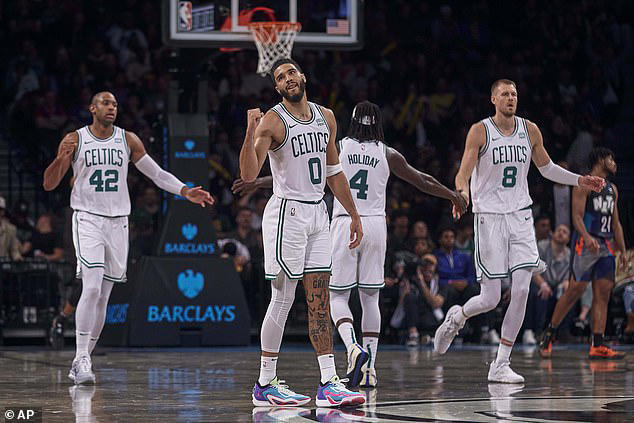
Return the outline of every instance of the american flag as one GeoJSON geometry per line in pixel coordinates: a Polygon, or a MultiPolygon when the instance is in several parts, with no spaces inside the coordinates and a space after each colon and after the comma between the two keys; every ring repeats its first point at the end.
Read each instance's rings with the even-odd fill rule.
{"type": "Polygon", "coordinates": [[[327,19],[327,34],[340,35],[349,35],[349,21],[346,19],[327,19]]]}

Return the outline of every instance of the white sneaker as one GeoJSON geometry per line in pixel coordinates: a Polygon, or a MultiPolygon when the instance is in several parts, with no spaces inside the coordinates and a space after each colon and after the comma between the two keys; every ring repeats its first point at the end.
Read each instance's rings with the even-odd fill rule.
{"type": "Polygon", "coordinates": [[[362,346],[357,343],[355,343],[350,351],[348,355],[348,363],[346,377],[349,381],[347,386],[350,388],[355,387],[359,384],[363,376],[362,371],[362,367],[365,365],[369,358],[369,354],[362,346]]]}
{"type": "Polygon", "coordinates": [[[527,328],[524,332],[522,340],[523,344],[532,345],[536,345],[537,342],[535,337],[533,331],[527,328]]]}
{"type": "Polygon", "coordinates": [[[74,383],[77,385],[87,383],[95,384],[95,376],[92,370],[92,365],[90,357],[88,355],[84,355],[77,358],[73,363],[73,367],[71,370],[75,369],[74,378],[74,383]]]}
{"type": "Polygon", "coordinates": [[[485,344],[487,344],[496,345],[500,343],[500,337],[496,330],[495,329],[491,329],[482,335],[481,342],[485,344]]]}
{"type": "Polygon", "coordinates": [[[510,363],[511,362],[507,361],[499,363],[495,360],[490,364],[490,369],[488,375],[488,382],[506,383],[519,384],[524,383],[524,377],[514,372],[510,367],[510,363]]]}
{"type": "Polygon", "coordinates": [[[434,352],[441,354],[445,354],[459,330],[464,326],[466,319],[461,316],[462,312],[462,307],[458,305],[453,305],[448,311],[442,324],[438,328],[434,337],[434,352]]]}
{"type": "Polygon", "coordinates": [[[367,388],[374,388],[377,386],[377,382],[376,369],[374,368],[365,368],[361,371],[363,376],[360,383],[360,387],[367,388]]]}

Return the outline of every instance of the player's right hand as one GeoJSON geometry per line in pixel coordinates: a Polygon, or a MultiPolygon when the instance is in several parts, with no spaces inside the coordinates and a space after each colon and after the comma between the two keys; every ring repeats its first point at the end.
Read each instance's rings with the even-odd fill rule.
{"type": "Polygon", "coordinates": [[[587,242],[588,249],[592,252],[594,253],[598,253],[600,248],[598,242],[595,237],[589,236],[588,237],[584,237],[585,242],[587,242]]]}
{"type": "Polygon", "coordinates": [[[360,242],[363,237],[363,232],[361,220],[359,216],[355,216],[357,217],[353,217],[350,226],[350,240],[349,249],[353,249],[359,246],[360,242]]]}
{"type": "Polygon", "coordinates": [[[464,193],[455,191],[454,196],[451,201],[453,205],[452,208],[452,213],[454,220],[458,220],[465,213],[467,209],[469,200],[467,195],[464,193]]]}
{"type": "Polygon", "coordinates": [[[263,114],[259,108],[254,108],[256,109],[249,109],[247,112],[247,129],[251,129],[254,130],[258,125],[262,118],[263,114]]]}
{"type": "Polygon", "coordinates": [[[68,134],[61,142],[58,149],[58,153],[57,157],[60,158],[72,156],[79,142],[68,134]]]}

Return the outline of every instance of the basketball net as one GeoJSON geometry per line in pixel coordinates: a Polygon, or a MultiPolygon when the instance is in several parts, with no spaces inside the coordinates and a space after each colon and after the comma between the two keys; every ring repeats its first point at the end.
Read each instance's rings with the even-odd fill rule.
{"type": "Polygon", "coordinates": [[[279,22],[251,22],[248,27],[253,36],[258,52],[259,57],[257,73],[264,76],[268,73],[273,63],[280,58],[290,58],[293,45],[297,32],[301,30],[301,24],[296,22],[279,22]]]}

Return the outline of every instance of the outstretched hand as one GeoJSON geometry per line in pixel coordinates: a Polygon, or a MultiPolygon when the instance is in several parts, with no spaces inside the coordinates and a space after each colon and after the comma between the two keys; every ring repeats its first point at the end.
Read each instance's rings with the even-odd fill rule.
{"type": "Polygon", "coordinates": [[[214,200],[210,193],[204,190],[203,190],[201,186],[191,188],[185,187],[183,189],[182,196],[183,196],[193,203],[201,205],[204,209],[207,203],[210,206],[214,204],[214,200]]]}
{"type": "Polygon", "coordinates": [[[242,196],[246,196],[251,194],[257,191],[258,187],[256,181],[247,182],[241,179],[236,179],[232,185],[231,190],[233,194],[238,194],[242,196]]]}
{"type": "Polygon", "coordinates": [[[459,192],[455,191],[454,196],[451,200],[452,204],[453,204],[452,209],[452,213],[454,220],[459,220],[462,215],[466,212],[469,203],[469,199],[468,195],[463,192],[459,192]]]}
{"type": "Polygon", "coordinates": [[[599,192],[604,188],[606,183],[604,178],[596,176],[589,175],[585,175],[579,177],[578,181],[579,187],[594,191],[599,192]]]}

